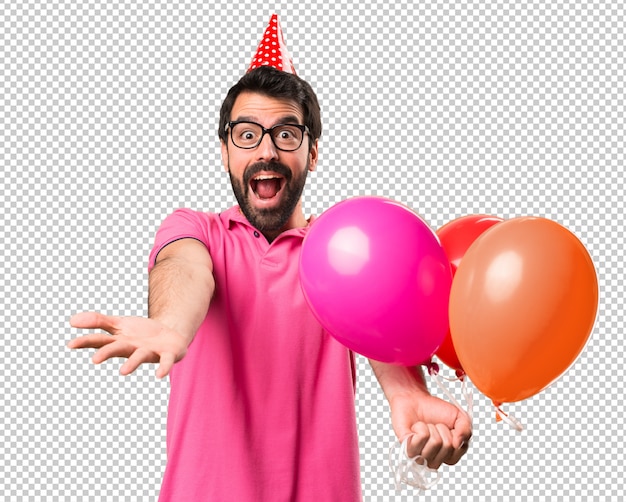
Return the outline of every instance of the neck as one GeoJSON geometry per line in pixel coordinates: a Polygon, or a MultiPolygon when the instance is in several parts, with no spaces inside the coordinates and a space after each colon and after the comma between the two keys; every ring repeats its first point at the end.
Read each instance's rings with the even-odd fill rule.
{"type": "Polygon", "coordinates": [[[292,214],[286,223],[281,229],[275,230],[262,230],[261,232],[270,243],[274,241],[279,235],[286,231],[293,229],[306,227],[308,224],[308,222],[304,215],[301,202],[299,202],[294,210],[292,214]]]}

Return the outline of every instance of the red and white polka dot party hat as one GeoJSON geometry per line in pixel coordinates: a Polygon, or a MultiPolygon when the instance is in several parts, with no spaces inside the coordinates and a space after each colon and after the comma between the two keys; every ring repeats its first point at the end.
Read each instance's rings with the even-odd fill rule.
{"type": "Polygon", "coordinates": [[[283,34],[277,14],[272,14],[269,24],[265,31],[263,38],[259,44],[255,55],[248,70],[248,72],[260,66],[271,66],[286,72],[296,74],[291,56],[288,51],[284,40],[283,34]]]}

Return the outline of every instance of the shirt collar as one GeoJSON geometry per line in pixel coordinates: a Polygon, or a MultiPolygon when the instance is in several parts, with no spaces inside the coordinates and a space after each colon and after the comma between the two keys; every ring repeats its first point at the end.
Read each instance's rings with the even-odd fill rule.
{"type": "MultiPolygon", "coordinates": [[[[239,206],[235,205],[220,214],[221,219],[227,223],[227,227],[230,231],[236,224],[240,224],[250,228],[254,228],[241,211],[239,206]]],[[[307,227],[296,228],[287,231],[280,235],[304,236],[316,218],[313,214],[307,221],[308,221],[307,227]]]]}

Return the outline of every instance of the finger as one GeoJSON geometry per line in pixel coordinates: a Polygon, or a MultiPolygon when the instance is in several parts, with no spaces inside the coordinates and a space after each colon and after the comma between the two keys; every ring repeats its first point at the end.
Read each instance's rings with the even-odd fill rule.
{"type": "Polygon", "coordinates": [[[460,445],[463,442],[469,442],[472,436],[473,428],[472,420],[468,414],[464,412],[459,413],[454,425],[453,432],[455,443],[455,447],[460,445]]]}
{"type": "Polygon", "coordinates": [[[421,456],[425,458],[430,468],[437,469],[441,464],[439,456],[444,445],[444,441],[438,428],[432,424],[427,424],[429,435],[428,440],[422,449],[421,456]]]}
{"type": "Polygon", "coordinates": [[[114,357],[122,357],[129,358],[135,349],[134,347],[117,339],[112,339],[113,341],[99,349],[92,357],[92,360],[96,365],[114,357]]]}
{"type": "Polygon", "coordinates": [[[90,334],[92,335],[87,335],[70,340],[67,344],[68,347],[73,349],[94,348],[100,348],[116,340],[109,335],[103,334],[90,334]]]}
{"type": "Polygon", "coordinates": [[[97,312],[84,312],[73,315],[70,319],[70,325],[73,327],[83,329],[101,329],[112,333],[117,330],[117,323],[118,317],[104,315],[97,312]]]}
{"type": "Polygon", "coordinates": [[[165,353],[161,355],[160,362],[159,366],[156,371],[156,377],[161,379],[168,375],[171,369],[175,363],[176,359],[174,355],[169,353],[165,353]]]}
{"type": "Polygon", "coordinates": [[[452,432],[452,442],[454,449],[450,457],[446,462],[450,465],[456,464],[468,450],[472,436],[472,427],[471,420],[468,415],[464,414],[456,421],[454,430],[452,432]]]}
{"type": "Polygon", "coordinates": [[[413,435],[407,447],[407,453],[409,457],[414,457],[418,455],[422,455],[423,448],[424,448],[428,441],[430,436],[430,432],[428,426],[422,422],[418,422],[411,427],[411,433],[413,435]]]}
{"type": "Polygon", "coordinates": [[[454,449],[449,457],[445,462],[446,464],[450,465],[454,465],[459,462],[459,461],[468,450],[469,448],[470,442],[469,440],[466,442],[462,442],[459,446],[454,449]]]}
{"type": "Polygon", "coordinates": [[[120,370],[120,374],[125,376],[130,374],[136,370],[142,363],[156,362],[157,356],[151,351],[144,349],[135,349],[132,353],[128,355],[128,360],[121,366],[120,370]]]}
{"type": "Polygon", "coordinates": [[[451,460],[456,450],[455,449],[453,435],[452,431],[445,424],[436,424],[436,428],[442,441],[441,445],[433,461],[434,468],[437,468],[444,463],[450,463],[451,460]]]}

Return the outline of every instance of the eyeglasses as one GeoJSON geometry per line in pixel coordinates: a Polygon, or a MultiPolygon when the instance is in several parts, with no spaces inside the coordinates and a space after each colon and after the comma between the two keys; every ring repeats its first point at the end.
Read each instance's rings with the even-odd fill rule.
{"type": "Polygon", "coordinates": [[[302,144],[305,133],[310,134],[308,126],[297,124],[278,124],[268,129],[257,123],[246,121],[229,121],[226,127],[227,132],[230,128],[232,142],[236,147],[244,149],[252,149],[257,147],[261,142],[265,134],[269,134],[275,147],[279,150],[288,152],[298,150],[302,144]]]}

